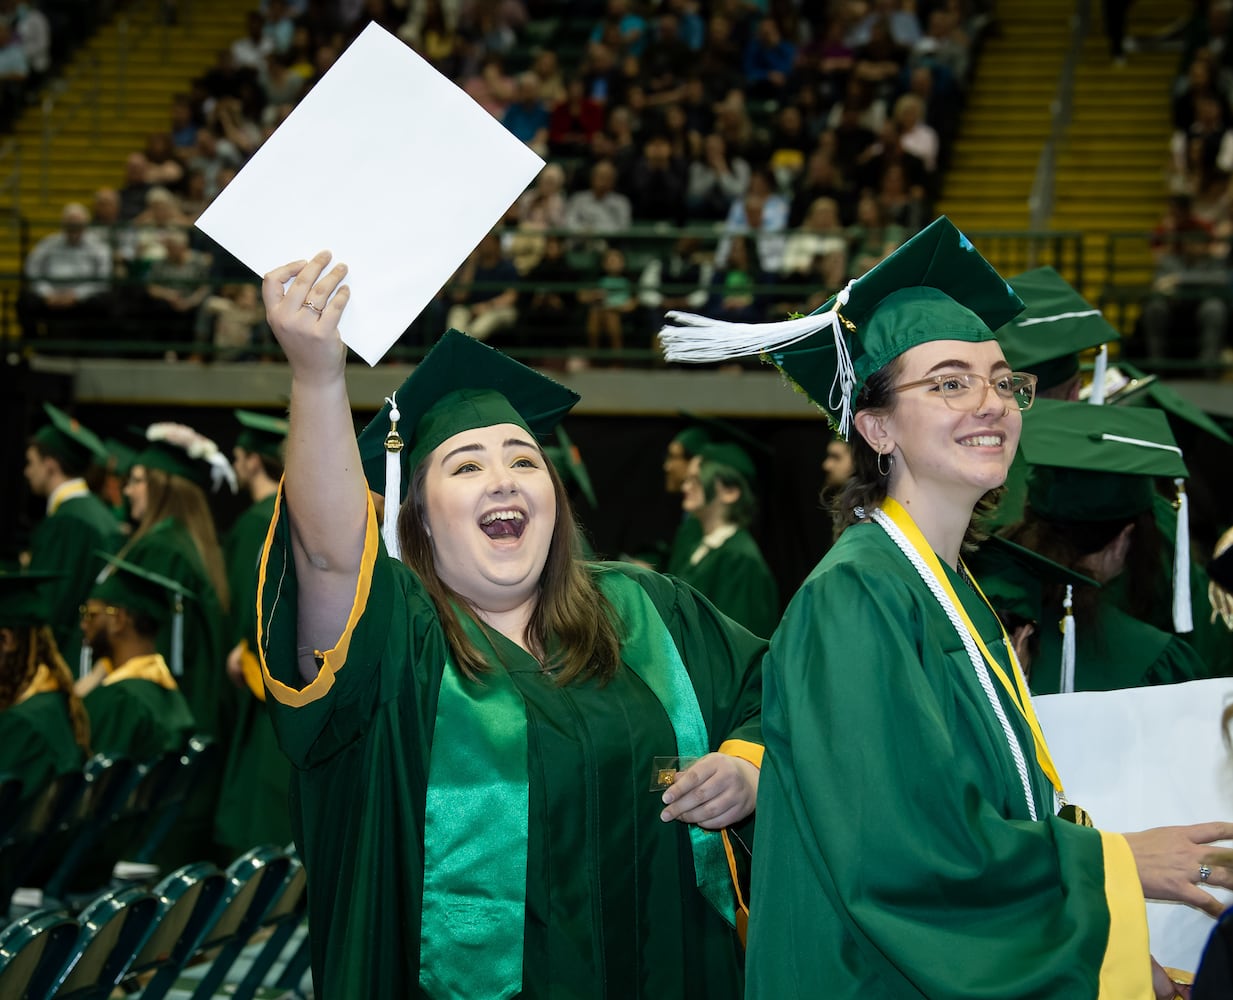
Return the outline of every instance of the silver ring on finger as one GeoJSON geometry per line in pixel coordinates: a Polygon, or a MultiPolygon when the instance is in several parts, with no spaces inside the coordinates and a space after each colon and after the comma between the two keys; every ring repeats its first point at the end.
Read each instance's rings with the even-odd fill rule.
{"type": "Polygon", "coordinates": [[[318,315],[322,315],[323,310],[311,301],[305,301],[302,308],[306,308],[312,311],[318,315]]]}
{"type": "Polygon", "coordinates": [[[1205,864],[1201,864],[1199,868],[1199,881],[1202,883],[1207,883],[1211,874],[1211,868],[1205,864]]]}

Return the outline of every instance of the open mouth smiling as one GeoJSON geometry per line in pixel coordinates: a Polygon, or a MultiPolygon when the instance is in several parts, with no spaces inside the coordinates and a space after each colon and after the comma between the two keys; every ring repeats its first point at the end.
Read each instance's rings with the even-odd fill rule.
{"type": "Polygon", "coordinates": [[[959,443],[963,446],[968,447],[1001,447],[1004,443],[1004,436],[1000,434],[982,434],[978,435],[974,435],[961,439],[959,443]]]}
{"type": "Polygon", "coordinates": [[[512,538],[516,539],[521,537],[527,524],[527,517],[524,511],[516,509],[499,509],[487,513],[480,518],[479,525],[482,531],[491,539],[512,538]]]}

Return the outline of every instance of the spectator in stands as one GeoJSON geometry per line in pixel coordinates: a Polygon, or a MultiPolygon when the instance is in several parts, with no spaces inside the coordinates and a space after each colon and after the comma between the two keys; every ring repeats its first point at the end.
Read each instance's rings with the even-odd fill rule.
{"type": "Polygon", "coordinates": [[[180,156],[186,155],[195,147],[200,124],[195,118],[192,104],[187,94],[177,94],[172,96],[170,122],[170,134],[173,147],[180,156]]]}
{"type": "Polygon", "coordinates": [[[558,163],[548,163],[541,172],[532,187],[519,198],[519,216],[522,227],[537,230],[554,230],[564,228],[566,219],[565,171],[558,163]]]}
{"type": "Polygon", "coordinates": [[[924,120],[924,104],[915,94],[904,94],[894,104],[893,121],[901,148],[921,161],[925,170],[931,175],[936,171],[940,149],[940,142],[937,131],[924,120]]]}
{"type": "Polygon", "coordinates": [[[544,107],[552,109],[566,98],[566,85],[565,74],[562,72],[557,54],[553,49],[543,48],[535,53],[531,69],[537,77],[539,89],[539,98],[544,107]]]}
{"type": "Polygon", "coordinates": [[[901,227],[908,236],[920,231],[930,220],[932,214],[924,187],[910,182],[906,168],[902,163],[892,162],[887,165],[882,173],[877,196],[883,215],[895,224],[901,227]]]}
{"type": "Polygon", "coordinates": [[[147,184],[163,186],[174,190],[182,184],[185,172],[183,163],[179,160],[169,131],[148,134],[145,148],[141,154],[144,160],[144,179],[147,184]]]}
{"type": "Polygon", "coordinates": [[[87,229],[87,237],[109,248],[112,256],[115,277],[123,277],[127,272],[128,266],[136,257],[137,235],[131,226],[122,219],[120,195],[113,187],[98,188],[94,195],[90,223],[87,229]]]}
{"type": "Polygon", "coordinates": [[[1218,363],[1225,343],[1229,316],[1230,273],[1227,264],[1218,254],[1218,245],[1213,241],[1211,228],[1192,214],[1190,197],[1180,194],[1171,198],[1168,210],[1151,237],[1155,269],[1152,293],[1143,305],[1142,326],[1149,361],[1173,357],[1193,357],[1206,364],[1218,363]],[[1198,345],[1184,344],[1179,351],[1177,342],[1183,330],[1192,327],[1198,330],[1198,345]]]}
{"type": "MultiPolygon", "coordinates": [[[[776,274],[782,261],[784,232],[787,228],[790,207],[786,199],[779,194],[769,173],[764,170],[755,170],[752,174],[747,192],[742,198],[734,200],[725,221],[725,232],[750,232],[754,234],[760,266],[763,271],[776,274]]],[[[730,239],[724,237],[717,250],[717,263],[724,263],[730,239]]]]}
{"type": "Polygon", "coordinates": [[[713,101],[719,101],[732,91],[743,88],[744,80],[741,70],[743,63],[743,51],[735,32],[733,20],[723,12],[717,10],[712,12],[707,25],[707,42],[696,62],[696,72],[703,84],[709,98],[713,101]]]}
{"type": "Polygon", "coordinates": [[[120,206],[120,216],[123,221],[131,221],[145,209],[147,193],[152,184],[146,179],[147,161],[142,153],[131,153],[125,159],[125,181],[119,192],[120,206]]]}
{"type": "Polygon", "coordinates": [[[291,49],[295,28],[295,19],[284,0],[271,0],[264,10],[265,20],[263,28],[263,38],[268,41],[270,50],[266,57],[266,65],[275,56],[284,57],[291,49]]]}
{"type": "Polygon", "coordinates": [[[638,299],[646,314],[648,328],[655,329],[662,324],[664,313],[672,309],[699,313],[707,301],[714,269],[708,254],[696,236],[681,236],[676,239],[666,252],[649,260],[640,275],[638,285],[638,299]]]}
{"type": "Polygon", "coordinates": [[[647,25],[642,17],[631,11],[628,0],[608,0],[605,17],[594,28],[590,37],[591,43],[601,43],[610,47],[614,46],[621,56],[628,55],[641,56],[647,42],[646,33],[647,25]]]}
{"type": "Polygon", "coordinates": [[[553,157],[583,157],[589,151],[594,135],[604,127],[604,108],[600,103],[587,95],[585,83],[581,77],[571,76],[567,82],[565,98],[552,109],[549,121],[548,150],[553,157]]]}
{"type": "Polygon", "coordinates": [[[721,262],[717,261],[712,280],[711,296],[706,305],[705,315],[729,322],[760,322],[764,317],[757,288],[764,283],[764,275],[757,262],[757,255],[752,251],[750,237],[736,235],[729,240],[725,259],[721,262]]]}
{"type": "Polygon", "coordinates": [[[615,166],[610,160],[600,160],[591,167],[589,189],[572,194],[567,201],[565,220],[567,229],[581,233],[612,232],[629,229],[632,217],[630,201],[625,195],[615,190],[617,171],[615,166]]]}
{"type": "Polygon", "coordinates": [[[893,39],[885,19],[874,20],[868,42],[856,48],[853,78],[869,86],[875,100],[881,105],[884,113],[896,96],[900,78],[906,64],[907,50],[893,39]]]}
{"type": "Polygon", "coordinates": [[[305,92],[305,78],[293,68],[288,54],[274,53],[267,61],[265,70],[259,81],[264,100],[267,105],[296,104],[305,92]]]}
{"type": "Polygon", "coordinates": [[[512,326],[518,318],[517,306],[519,277],[515,266],[504,255],[499,237],[494,233],[488,233],[464,263],[455,277],[451,294],[453,303],[447,317],[447,326],[467,333],[479,340],[486,340],[497,332],[512,326]]]}
{"type": "MultiPolygon", "coordinates": [[[[841,175],[834,163],[832,154],[827,148],[818,148],[811,153],[806,162],[806,167],[793,192],[788,224],[790,228],[799,228],[811,206],[820,198],[831,198],[839,207],[840,219],[845,225],[852,220],[844,217],[845,207],[850,200],[841,175]]],[[[854,204],[851,210],[854,217],[854,204]]]]}
{"type": "Polygon", "coordinates": [[[758,23],[756,34],[745,46],[742,63],[746,94],[753,98],[765,100],[776,100],[784,98],[788,92],[796,57],[796,46],[784,38],[778,21],[773,17],[763,17],[758,23]]]}
{"type": "MultiPolygon", "coordinates": [[[[308,24],[300,22],[296,24],[292,40],[291,48],[288,54],[290,69],[307,81],[314,77],[315,71],[315,60],[317,48],[317,43],[315,35],[312,29],[308,24]]],[[[418,5],[412,5],[417,9],[423,9],[418,5]]]]}
{"type": "Polygon", "coordinates": [[[215,102],[214,121],[222,139],[226,140],[245,160],[259,147],[264,138],[263,130],[247,113],[242,99],[238,97],[224,97],[215,102]]]}
{"type": "Polygon", "coordinates": [[[246,34],[232,43],[230,49],[234,65],[242,69],[249,69],[258,74],[264,71],[266,60],[275,49],[274,41],[266,33],[266,19],[258,9],[248,13],[246,34]]]}
{"type": "Polygon", "coordinates": [[[909,48],[921,38],[920,24],[913,9],[901,0],[875,0],[868,12],[851,26],[846,38],[846,43],[854,49],[867,44],[877,33],[879,23],[884,25],[890,38],[899,46],[909,48]]]}
{"type": "Polygon", "coordinates": [[[1230,121],[1225,119],[1218,100],[1210,95],[1196,97],[1194,119],[1187,130],[1176,130],[1169,141],[1175,189],[1196,193],[1195,177],[1208,174],[1218,169],[1227,173],[1233,166],[1233,131],[1229,129],[1230,121]]]}
{"type": "Polygon", "coordinates": [[[802,68],[805,78],[814,82],[823,104],[827,109],[837,103],[847,91],[847,85],[855,62],[854,51],[844,40],[845,28],[843,20],[836,17],[826,21],[824,33],[802,51],[802,68]]]}
{"type": "Polygon", "coordinates": [[[742,157],[752,164],[763,160],[759,138],[747,109],[743,92],[738,89],[733,89],[715,105],[714,129],[723,139],[731,155],[742,157]]]}
{"type": "Polygon", "coordinates": [[[515,96],[516,86],[515,81],[505,73],[503,59],[499,53],[485,53],[477,69],[466,74],[461,82],[462,89],[492,116],[498,120],[502,119],[509,105],[515,96]]]}
{"type": "MultiPolygon", "coordinates": [[[[611,141],[611,150],[605,155],[616,165],[618,172],[618,188],[625,190],[633,166],[639,155],[640,145],[637,138],[638,128],[632,108],[628,105],[619,105],[611,108],[608,116],[607,133],[611,141]]],[[[632,92],[629,96],[635,96],[632,92]]]]}
{"type": "Polygon", "coordinates": [[[543,253],[539,260],[524,277],[519,304],[519,325],[533,336],[536,343],[566,342],[575,332],[580,319],[576,290],[560,286],[580,283],[581,277],[567,259],[564,240],[555,234],[544,237],[543,253]]]}
{"type": "Polygon", "coordinates": [[[775,117],[775,122],[769,144],[770,153],[769,166],[779,188],[785,190],[792,188],[803,171],[807,155],[814,144],[805,130],[803,116],[799,107],[794,104],[788,104],[781,108],[775,117]]]}
{"type": "Polygon", "coordinates": [[[513,135],[540,155],[547,155],[549,113],[539,96],[539,78],[530,70],[519,75],[517,82],[516,99],[507,109],[501,122],[513,135]]]}
{"type": "Polygon", "coordinates": [[[19,311],[26,336],[33,338],[44,332],[50,337],[97,333],[97,328],[107,319],[110,305],[109,289],[112,276],[112,261],[109,247],[86,235],[89,215],[84,205],[69,202],[61,212],[62,229],[39,240],[26,259],[24,270],[27,286],[19,300],[19,311]]]}
{"type": "Polygon", "coordinates": [[[834,292],[846,283],[848,242],[846,234],[841,224],[837,201],[828,197],[817,198],[810,206],[802,227],[788,236],[785,243],[780,274],[784,281],[800,283],[812,278],[817,280],[823,288],[834,292]]]}
{"type": "Polygon", "coordinates": [[[220,139],[214,131],[208,128],[202,128],[198,133],[196,147],[187,160],[187,166],[190,171],[202,174],[205,180],[206,197],[211,200],[223,187],[221,175],[225,168],[237,169],[243,162],[243,157],[238,149],[228,140],[220,139]]]}
{"type": "Polygon", "coordinates": [[[902,227],[890,221],[877,197],[871,191],[865,191],[857,201],[856,222],[847,230],[850,244],[851,277],[859,277],[890,254],[904,242],[906,234],[902,227]]]}
{"type": "Polygon", "coordinates": [[[132,221],[138,235],[138,256],[140,260],[151,261],[161,258],[164,254],[163,239],[170,232],[185,232],[191,224],[191,220],[181,212],[178,200],[167,188],[156,186],[147,191],[147,208],[132,221]]]}
{"type": "Polygon", "coordinates": [[[641,72],[648,94],[653,102],[662,102],[679,100],[681,96],[681,74],[693,59],[693,54],[682,36],[680,22],[675,11],[668,9],[662,9],[655,21],[650,41],[640,61],[641,72]]]}
{"type": "Polygon", "coordinates": [[[212,200],[208,192],[205,174],[199,170],[190,169],[186,175],[185,192],[179,200],[180,208],[185,217],[195,222],[212,200]]]}
{"type": "Polygon", "coordinates": [[[604,346],[618,352],[623,349],[627,322],[637,307],[633,284],[626,273],[626,261],[623,251],[610,245],[603,253],[601,260],[601,274],[593,287],[578,291],[578,301],[587,308],[585,326],[588,347],[593,353],[604,346]]]}
{"type": "Polygon", "coordinates": [[[420,26],[419,42],[416,48],[437,70],[452,77],[459,70],[463,56],[464,42],[460,35],[455,21],[446,16],[441,4],[435,0],[429,0],[425,5],[424,18],[420,26]]]}
{"type": "Polygon", "coordinates": [[[673,155],[672,146],[665,136],[658,134],[649,137],[643,147],[643,155],[635,162],[631,175],[629,190],[634,216],[641,221],[683,223],[685,214],[686,179],[687,167],[683,160],[673,155]]]}
{"type": "Polygon", "coordinates": [[[4,0],[0,13],[9,24],[21,45],[29,68],[29,83],[33,86],[39,86],[51,68],[52,44],[52,30],[47,15],[34,4],[17,0],[4,0]]]}
{"type": "Polygon", "coordinates": [[[927,32],[911,48],[907,62],[910,71],[923,67],[930,72],[936,90],[951,96],[965,88],[970,64],[970,42],[959,23],[958,12],[945,7],[937,7],[929,13],[927,32]]]}
{"type": "Polygon", "coordinates": [[[211,292],[210,283],[211,260],[208,254],[190,249],[187,232],[183,230],[169,230],[161,234],[162,255],[151,262],[146,279],[146,313],[153,336],[177,344],[184,344],[193,339],[196,311],[211,292]]]}
{"type": "Polygon", "coordinates": [[[1173,125],[1176,132],[1187,133],[1198,114],[1198,103],[1201,98],[1210,98],[1216,100],[1220,106],[1222,121],[1230,122],[1230,106],[1229,95],[1217,85],[1218,68],[1215,59],[1209,50],[1202,50],[1188,68],[1185,80],[1173,98],[1173,125]]]}
{"type": "Polygon", "coordinates": [[[28,61],[19,39],[17,39],[6,21],[0,20],[0,128],[7,128],[23,107],[27,83],[30,73],[28,61]]]}
{"type": "Polygon", "coordinates": [[[730,155],[722,136],[713,132],[703,140],[702,155],[692,160],[689,165],[686,193],[686,211],[690,219],[717,220],[725,218],[734,202],[743,196],[748,186],[751,174],[750,165],[740,156],[730,155]]]}
{"type": "Polygon", "coordinates": [[[210,295],[205,298],[197,314],[194,336],[195,344],[194,359],[199,358],[207,347],[206,360],[233,361],[250,360],[262,345],[266,328],[264,310],[259,297],[257,287],[249,281],[230,283],[222,286],[218,295],[210,295]]]}

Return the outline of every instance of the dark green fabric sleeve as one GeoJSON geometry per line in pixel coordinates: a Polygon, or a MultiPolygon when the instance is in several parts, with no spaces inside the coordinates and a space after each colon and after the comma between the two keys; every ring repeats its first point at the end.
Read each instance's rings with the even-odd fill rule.
{"type": "Polygon", "coordinates": [[[79,769],[83,763],[83,752],[74,740],[64,695],[58,692],[46,692],[34,696],[0,713],[0,773],[20,778],[23,784],[22,801],[28,800],[57,775],[79,769]]]}

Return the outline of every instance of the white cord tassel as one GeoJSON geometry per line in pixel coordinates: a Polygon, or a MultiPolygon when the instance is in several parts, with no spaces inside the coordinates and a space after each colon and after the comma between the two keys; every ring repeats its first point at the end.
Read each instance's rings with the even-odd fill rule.
{"type": "Polygon", "coordinates": [[[1188,633],[1194,630],[1190,585],[1190,560],[1189,505],[1183,478],[1174,479],[1177,490],[1177,517],[1176,544],[1173,579],[1173,612],[1174,630],[1178,633],[1188,633]]]}
{"type": "Polygon", "coordinates": [[[91,647],[87,644],[83,644],[80,649],[79,656],[79,679],[85,679],[91,672],[93,668],[93,652],[91,647]]]}
{"type": "Polygon", "coordinates": [[[403,442],[397,431],[397,423],[402,418],[396,402],[396,393],[385,399],[390,407],[390,429],[385,439],[386,461],[384,510],[383,516],[382,533],[388,554],[396,560],[401,560],[397,531],[397,520],[401,499],[401,452],[403,448],[403,442]]]}
{"type": "Polygon", "coordinates": [[[1073,611],[1073,586],[1068,583],[1063,603],[1064,615],[1061,625],[1062,637],[1062,653],[1059,689],[1060,693],[1070,693],[1074,692],[1076,658],[1076,645],[1075,622],[1073,611]]]}
{"type": "Polygon", "coordinates": [[[176,594],[175,605],[172,621],[171,638],[171,659],[170,668],[172,675],[178,677],[183,676],[183,660],[184,630],[183,615],[184,609],[182,596],[176,594]]]}
{"type": "Polygon", "coordinates": [[[1101,405],[1105,403],[1106,389],[1106,377],[1108,362],[1108,344],[1101,344],[1095,358],[1091,391],[1089,397],[1089,403],[1095,405],[1101,405]]]}
{"type": "Polygon", "coordinates": [[[808,338],[829,327],[832,332],[837,353],[836,374],[826,406],[832,413],[838,409],[839,432],[846,438],[850,429],[852,392],[855,386],[854,369],[844,330],[845,322],[839,311],[848,303],[853,281],[836,294],[836,304],[832,310],[782,322],[757,324],[724,322],[689,313],[670,311],[665,317],[672,325],[666,325],[658,332],[666,360],[685,363],[718,362],[779,351],[808,338]]]}

